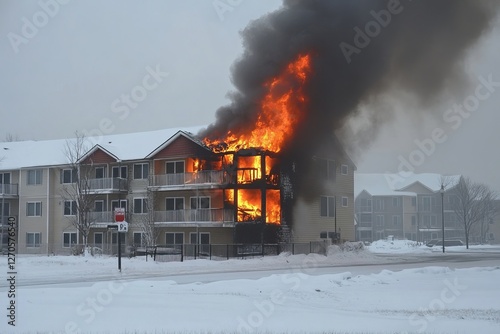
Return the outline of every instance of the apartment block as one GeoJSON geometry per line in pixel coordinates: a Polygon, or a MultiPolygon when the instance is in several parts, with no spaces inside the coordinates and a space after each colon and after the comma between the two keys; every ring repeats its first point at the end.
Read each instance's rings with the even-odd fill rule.
{"type": "Polygon", "coordinates": [[[115,252],[119,237],[126,247],[140,247],[149,244],[167,245],[190,244],[229,244],[245,242],[264,242],[263,238],[247,238],[248,225],[264,231],[268,227],[286,227],[294,243],[324,240],[354,240],[354,165],[345,152],[331,149],[327,145],[312,158],[318,160],[318,170],[309,171],[324,179],[325,185],[316,197],[310,198],[294,192],[288,194],[283,170],[269,170],[268,165],[274,157],[271,153],[256,149],[220,154],[210,149],[195,135],[201,128],[187,128],[105,136],[98,138],[87,138],[86,146],[76,165],[69,160],[65,149],[72,140],[28,141],[2,143],[0,168],[1,248],[7,244],[7,217],[14,216],[18,222],[17,241],[19,253],[48,254],[70,254],[84,241],[74,222],[80,219],[79,203],[75,197],[83,177],[86,181],[85,198],[91,201],[91,207],[85,214],[91,225],[87,243],[109,253],[115,252]],[[118,233],[107,226],[114,223],[114,211],[117,207],[125,209],[129,233],[118,233]],[[258,166],[247,164],[251,161],[260,161],[258,166]],[[251,197],[256,204],[245,204],[251,197]],[[288,213],[294,220],[283,218],[288,213]]]}

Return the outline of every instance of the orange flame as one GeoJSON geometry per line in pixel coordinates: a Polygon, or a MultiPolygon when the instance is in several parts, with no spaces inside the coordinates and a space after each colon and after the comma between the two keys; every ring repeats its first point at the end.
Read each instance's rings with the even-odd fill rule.
{"type": "MultiPolygon", "coordinates": [[[[252,128],[242,133],[228,132],[225,138],[217,140],[203,139],[207,146],[218,152],[229,152],[247,148],[259,148],[277,153],[281,151],[296,130],[298,126],[305,116],[307,100],[303,88],[310,70],[310,54],[300,56],[286,67],[281,74],[265,83],[267,92],[261,102],[261,107],[257,115],[257,119],[252,128]]],[[[259,190],[239,189],[238,194],[238,221],[246,221],[261,217],[261,198],[259,190]]],[[[252,156],[253,157],[240,157],[238,166],[237,183],[250,183],[262,177],[261,164],[261,158],[252,156]]],[[[279,223],[280,219],[280,192],[276,190],[266,190],[266,222],[279,223]]],[[[269,176],[273,160],[266,156],[266,168],[265,175],[269,176]]],[[[226,197],[229,202],[234,204],[234,195],[233,191],[228,191],[226,197]]]]}
{"type": "Polygon", "coordinates": [[[263,98],[254,128],[247,133],[236,134],[229,130],[226,137],[220,140],[210,140],[207,138],[203,139],[207,145],[212,147],[222,143],[226,145],[224,151],[234,151],[245,148],[256,147],[271,151],[278,153],[282,148],[303,118],[305,113],[304,105],[306,100],[303,90],[303,86],[310,71],[310,55],[306,54],[289,64],[281,74],[267,82],[264,86],[268,88],[268,92],[263,98]]]}

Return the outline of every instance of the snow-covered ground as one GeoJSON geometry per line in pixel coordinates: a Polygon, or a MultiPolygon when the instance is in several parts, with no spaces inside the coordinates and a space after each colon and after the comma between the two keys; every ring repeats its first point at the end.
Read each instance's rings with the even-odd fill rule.
{"type": "MultiPolygon", "coordinates": [[[[199,260],[157,263],[140,258],[122,259],[122,273],[117,272],[117,259],[105,257],[18,256],[16,265],[15,304],[16,309],[15,328],[8,324],[9,300],[5,277],[0,287],[2,316],[0,333],[258,333],[404,333],[498,333],[500,328],[500,252],[497,260],[489,260],[487,266],[467,268],[432,266],[399,270],[386,270],[391,262],[398,261],[399,254],[426,257],[439,256],[433,249],[401,241],[382,241],[362,249],[331,247],[328,256],[283,254],[279,256],[241,260],[217,261],[199,260]],[[199,282],[180,284],[176,277],[187,274],[201,278],[199,282]],[[368,264],[377,264],[373,273],[356,274],[357,269],[368,264]],[[341,265],[358,265],[347,271],[338,273],[331,268],[341,265]],[[248,273],[255,270],[266,271],[260,278],[248,279],[248,273]],[[205,281],[206,272],[218,273],[216,281],[205,281]]],[[[7,275],[7,258],[0,256],[0,275],[7,275]]],[[[495,251],[500,251],[498,247],[490,247],[495,251]]]]}

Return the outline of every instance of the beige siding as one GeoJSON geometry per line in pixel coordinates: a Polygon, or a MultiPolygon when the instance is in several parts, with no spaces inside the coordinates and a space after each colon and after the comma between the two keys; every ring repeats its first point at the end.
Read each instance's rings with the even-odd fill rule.
{"type": "MultiPolygon", "coordinates": [[[[337,233],[340,233],[341,241],[355,241],[354,214],[354,167],[343,160],[336,159],[336,172],[335,181],[331,181],[321,190],[323,196],[334,196],[336,200],[336,207],[337,233]],[[347,175],[341,174],[341,165],[348,164],[348,171],[347,175]],[[342,203],[343,196],[347,198],[347,206],[343,208],[342,203]]],[[[301,242],[320,241],[320,232],[335,232],[335,218],[331,217],[320,217],[320,196],[316,199],[308,202],[303,199],[299,199],[293,213],[294,218],[293,229],[294,242],[301,242]]],[[[316,193],[321,192],[317,188],[316,193]]]]}

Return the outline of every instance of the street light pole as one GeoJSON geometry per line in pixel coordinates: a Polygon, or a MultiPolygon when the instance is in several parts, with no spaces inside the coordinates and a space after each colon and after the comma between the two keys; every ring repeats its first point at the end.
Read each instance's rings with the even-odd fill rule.
{"type": "Polygon", "coordinates": [[[445,252],[445,238],[444,219],[444,185],[442,184],[440,189],[442,206],[442,248],[444,254],[445,252]]]}

